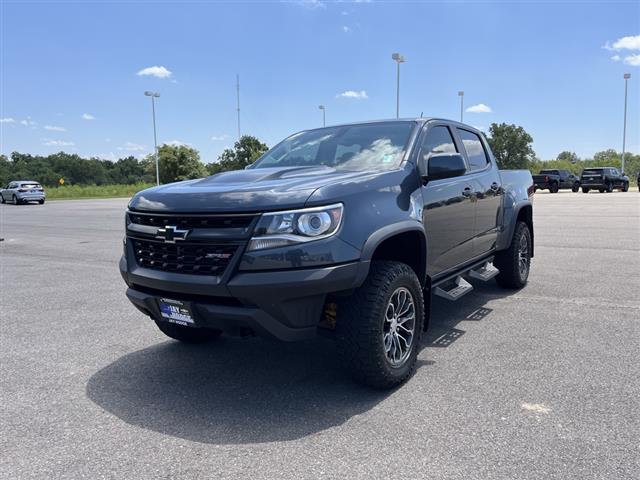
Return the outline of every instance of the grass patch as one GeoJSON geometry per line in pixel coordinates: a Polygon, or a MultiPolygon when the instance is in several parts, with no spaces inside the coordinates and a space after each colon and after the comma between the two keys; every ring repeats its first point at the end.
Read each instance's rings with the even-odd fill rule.
{"type": "Polygon", "coordinates": [[[154,186],[154,184],[138,183],[139,184],[127,185],[69,185],[45,188],[46,196],[47,200],[68,199],[99,198],[130,197],[142,190],[154,186]]]}

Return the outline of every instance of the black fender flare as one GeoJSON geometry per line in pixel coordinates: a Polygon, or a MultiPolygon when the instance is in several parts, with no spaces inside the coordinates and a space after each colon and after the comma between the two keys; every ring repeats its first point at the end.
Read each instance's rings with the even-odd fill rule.
{"type": "MultiPolygon", "coordinates": [[[[530,207],[533,211],[533,203],[528,200],[519,203],[515,209],[514,207],[512,216],[508,219],[508,224],[503,227],[501,240],[498,242],[499,248],[496,250],[503,250],[508,248],[514,233],[517,220],[523,208],[530,207]]],[[[531,226],[531,230],[532,250],[531,255],[533,258],[534,248],[533,214],[532,211],[531,226]]],[[[503,216],[503,221],[507,220],[503,216]]]]}
{"type": "Polygon", "coordinates": [[[418,275],[421,285],[425,286],[427,267],[427,239],[424,227],[422,223],[416,220],[404,220],[383,227],[373,232],[365,242],[361,252],[360,266],[354,283],[354,287],[359,287],[365,280],[369,272],[370,263],[376,250],[384,241],[402,233],[413,232],[418,232],[422,241],[421,256],[422,254],[421,263],[424,263],[423,273],[418,275]]]}

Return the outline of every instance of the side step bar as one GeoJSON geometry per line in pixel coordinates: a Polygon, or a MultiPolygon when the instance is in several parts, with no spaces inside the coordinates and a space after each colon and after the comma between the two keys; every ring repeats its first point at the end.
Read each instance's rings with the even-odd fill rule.
{"type": "Polygon", "coordinates": [[[437,285],[433,289],[434,294],[448,300],[454,301],[458,299],[473,290],[473,286],[469,282],[464,279],[462,275],[468,274],[472,278],[480,280],[485,282],[495,277],[500,271],[492,265],[492,258],[466,271],[461,272],[456,276],[437,285]]]}
{"type": "Polygon", "coordinates": [[[477,269],[473,269],[469,271],[469,276],[471,277],[485,282],[496,276],[499,272],[499,270],[495,268],[491,262],[487,261],[484,265],[477,269]]]}
{"type": "Polygon", "coordinates": [[[453,282],[449,282],[441,286],[435,287],[434,292],[436,295],[452,301],[454,301],[473,290],[473,286],[469,283],[461,276],[457,276],[453,282]],[[444,289],[448,287],[451,288],[444,289]]]}

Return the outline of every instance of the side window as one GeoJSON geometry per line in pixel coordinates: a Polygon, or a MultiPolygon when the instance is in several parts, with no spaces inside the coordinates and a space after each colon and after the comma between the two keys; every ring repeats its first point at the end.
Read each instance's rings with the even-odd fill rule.
{"type": "Polygon", "coordinates": [[[461,129],[457,129],[459,135],[462,140],[468,158],[471,171],[484,169],[489,161],[479,136],[472,132],[461,129]]]}
{"type": "Polygon", "coordinates": [[[422,146],[421,153],[423,155],[427,155],[431,153],[458,153],[451,133],[448,127],[444,126],[436,126],[429,129],[422,146]]]}

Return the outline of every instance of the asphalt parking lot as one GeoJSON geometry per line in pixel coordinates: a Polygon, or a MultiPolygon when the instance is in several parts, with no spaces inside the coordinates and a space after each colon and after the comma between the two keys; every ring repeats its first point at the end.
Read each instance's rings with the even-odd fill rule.
{"type": "Polygon", "coordinates": [[[432,326],[421,351],[417,373],[407,384],[391,392],[377,392],[353,384],[340,368],[332,342],[322,339],[296,344],[226,337],[208,346],[187,347],[167,339],[124,298],[124,285],[117,270],[126,200],[68,201],[26,206],[0,205],[0,343],[0,478],[39,478],[237,478],[568,479],[638,479],[640,473],[640,193],[624,193],[537,193],[535,201],[536,252],[528,287],[515,293],[473,281],[476,290],[455,303],[434,299],[432,326]]]}

